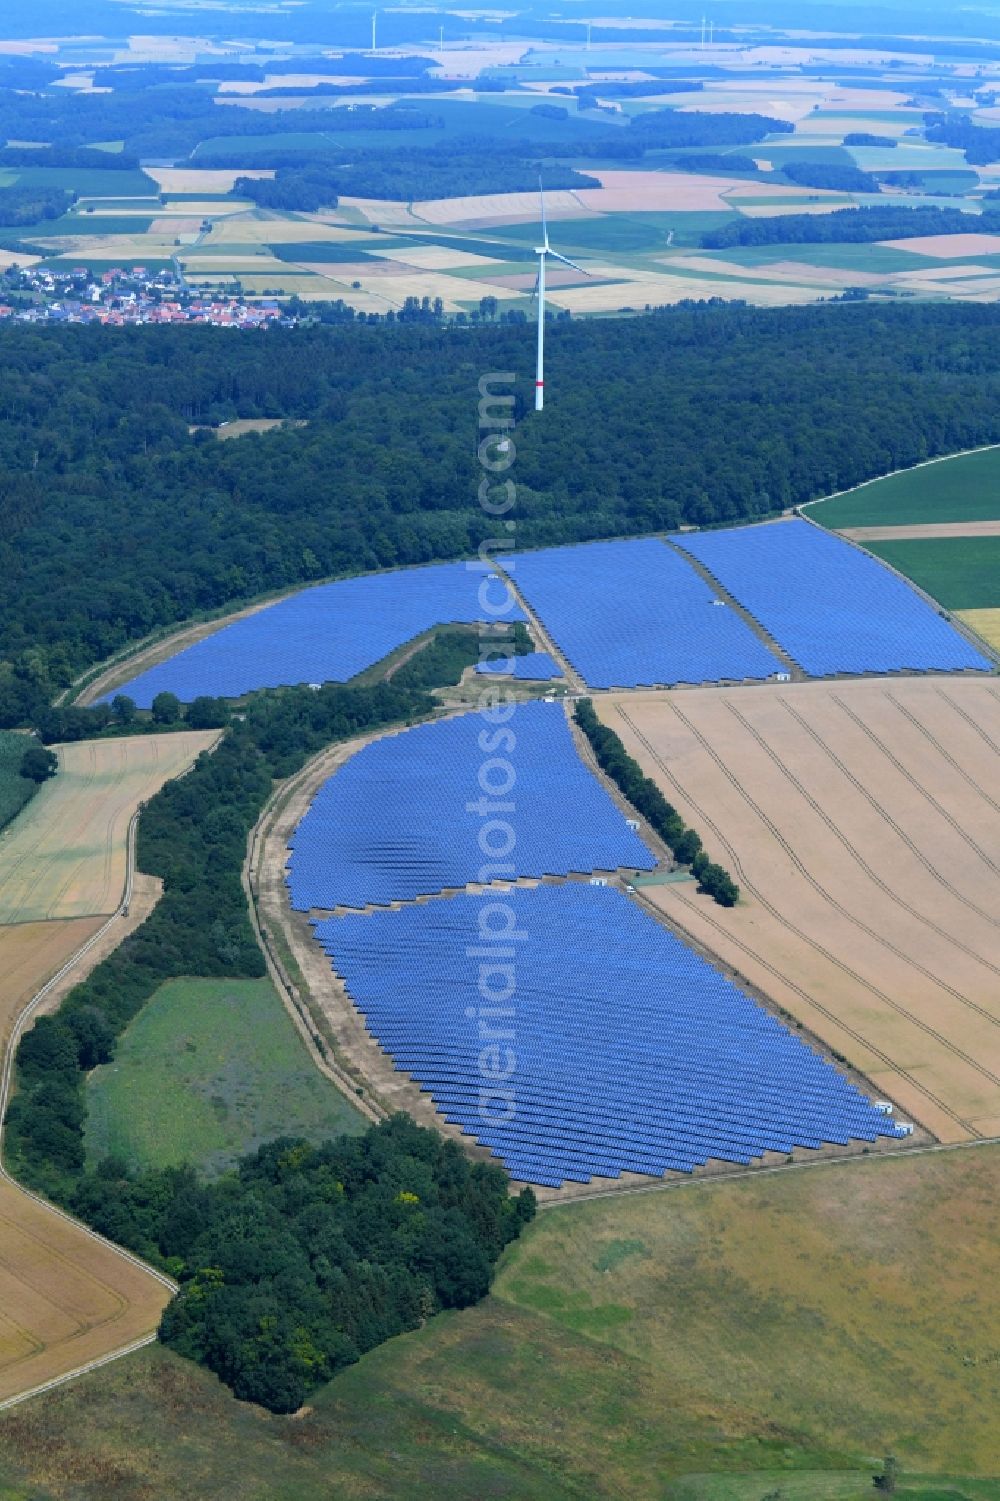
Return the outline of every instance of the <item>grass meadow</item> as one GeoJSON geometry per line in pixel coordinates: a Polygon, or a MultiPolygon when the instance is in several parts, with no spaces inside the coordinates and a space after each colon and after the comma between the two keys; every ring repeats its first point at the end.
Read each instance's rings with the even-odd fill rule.
{"type": "Polygon", "coordinates": [[[957,456],[883,478],[810,508],[811,518],[830,528],[1000,520],[1000,447],[957,456]]]}
{"type": "Polygon", "coordinates": [[[246,1501],[411,1501],[438,1494],[459,1501],[754,1501],[779,1490],[784,1501],[862,1501],[872,1494],[871,1475],[885,1452],[898,1455],[901,1495],[914,1501],[997,1501],[995,1412],[1000,1390],[1000,1306],[994,1292],[999,1241],[1000,1150],[983,1147],[956,1152],[881,1158],[562,1207],[542,1213],[502,1265],[493,1295],[476,1308],[440,1317],[374,1351],[315,1395],[297,1418],[277,1418],[234,1401],[213,1377],[159,1348],[142,1352],[0,1417],[0,1476],[10,1475],[10,1496],[82,1501],[229,1497],[235,1472],[246,1501]]]}
{"type": "Polygon", "coordinates": [[[134,1168],[158,1168],[189,1161],[207,1172],[219,1172],[264,1141],[285,1135],[300,1135],[316,1141],[363,1128],[363,1120],[336,1088],[316,1070],[269,980],[180,979],[163,985],[125,1032],[112,1063],[96,1069],[89,1080],[86,1146],[92,1163],[107,1155],[121,1156],[134,1168]]]}
{"type": "Polygon", "coordinates": [[[1000,537],[957,537],[944,539],[865,542],[866,547],[913,581],[947,609],[962,610],[984,609],[1000,606],[1000,537]]]}

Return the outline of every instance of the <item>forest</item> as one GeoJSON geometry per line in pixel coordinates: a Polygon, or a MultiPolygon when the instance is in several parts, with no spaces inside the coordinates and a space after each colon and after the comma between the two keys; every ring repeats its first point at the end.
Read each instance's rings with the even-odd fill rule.
{"type": "MultiPolygon", "coordinates": [[[[313,159],[307,163],[255,150],[254,160],[278,166],[274,180],[237,177],[233,191],[265,208],[310,211],[336,206],[340,195],[407,201],[415,197],[438,198],[537,190],[541,163],[524,155],[531,149],[527,142],[502,146],[490,138],[430,147],[396,147],[388,151],[351,150],[349,163],[341,165],[313,159]]],[[[548,189],[600,187],[598,179],[561,164],[548,164],[544,177],[548,189]]],[[[218,164],[220,157],[204,157],[206,164],[218,164]]]]}
{"type": "Polygon", "coordinates": [[[51,187],[12,187],[0,188],[0,226],[11,226],[32,225],[41,220],[58,218],[66,212],[75,200],[76,194],[68,190],[51,187]]]}
{"type": "Polygon", "coordinates": [[[789,162],[783,168],[784,174],[789,180],[797,185],[841,192],[877,193],[881,190],[878,178],[855,166],[837,163],[807,162],[789,162]]]}
{"type": "Polygon", "coordinates": [[[1000,129],[980,126],[973,123],[966,114],[949,114],[925,114],[925,135],[927,140],[962,150],[969,165],[984,165],[1000,160],[1000,129]]]}
{"type": "Polygon", "coordinates": [[[227,330],[14,325],[0,328],[0,571],[0,726],[36,721],[74,676],[138,638],[180,621],[321,578],[470,555],[493,530],[478,503],[478,379],[488,371],[516,371],[518,546],[539,546],[761,516],[938,454],[1000,440],[1000,307],[867,304],[765,310],[726,306],[680,306],[629,319],[553,320],[547,347],[551,404],[541,419],[530,410],[534,330],[521,322],[442,327],[432,320],[368,328],[357,322],[233,337],[227,330]],[[236,417],[291,417],[307,423],[221,444],[212,432],[187,429],[236,417]]]}
{"type": "Polygon", "coordinates": [[[993,234],[1000,232],[1000,213],[990,210],[977,214],[966,213],[957,208],[895,206],[888,204],[836,210],[827,214],[791,214],[759,219],[741,219],[701,234],[701,244],[704,248],[723,249],[735,246],[753,246],[771,244],[873,243],[883,240],[950,234],[982,233],[993,234]]]}

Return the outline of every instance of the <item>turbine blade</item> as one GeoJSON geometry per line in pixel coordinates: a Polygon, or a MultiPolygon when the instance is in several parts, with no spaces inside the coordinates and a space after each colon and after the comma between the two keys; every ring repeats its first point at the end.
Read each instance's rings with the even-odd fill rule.
{"type": "Polygon", "coordinates": [[[543,185],[541,175],[539,175],[539,186],[541,213],[542,241],[543,245],[548,249],[548,237],[546,216],[543,185]]]}
{"type": "Polygon", "coordinates": [[[556,251],[548,247],[548,254],[552,257],[584,275],[591,276],[592,274],[568,258],[556,251]]]}
{"type": "Polygon", "coordinates": [[[536,273],[536,278],[531,297],[532,302],[538,296],[540,280],[540,273],[536,273]]]}

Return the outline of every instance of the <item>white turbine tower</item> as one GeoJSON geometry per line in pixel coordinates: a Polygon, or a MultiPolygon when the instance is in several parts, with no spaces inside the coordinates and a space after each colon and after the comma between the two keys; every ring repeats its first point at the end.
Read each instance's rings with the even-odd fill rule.
{"type": "Polygon", "coordinates": [[[563,255],[552,249],[549,242],[543,189],[540,181],[542,244],[535,249],[539,261],[535,292],[537,299],[537,345],[535,395],[535,410],[540,411],[543,407],[544,381],[545,278],[546,259],[550,256],[584,275],[590,274],[563,255]]]}

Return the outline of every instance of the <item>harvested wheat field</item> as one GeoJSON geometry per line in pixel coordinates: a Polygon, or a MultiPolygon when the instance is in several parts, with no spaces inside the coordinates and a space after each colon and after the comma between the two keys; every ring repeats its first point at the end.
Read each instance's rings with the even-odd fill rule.
{"type": "Polygon", "coordinates": [[[98,916],[42,923],[26,923],[0,928],[0,1057],[5,1047],[16,1019],[49,977],[59,971],[79,948],[101,927],[103,919],[98,916]]]}
{"type": "MultiPolygon", "coordinates": [[[[166,1284],[50,1207],[36,1202],[15,1184],[5,1179],[0,1180],[0,1402],[74,1370],[152,1332],[169,1294],[166,1284]]],[[[0,927],[0,1048],[6,1050],[15,1020],[47,980],[60,970],[103,924],[99,917],[0,927]]],[[[100,943],[70,975],[66,984],[80,978],[106,951],[108,944],[100,943]]]]}
{"type": "Polygon", "coordinates": [[[933,258],[952,259],[967,256],[991,255],[1000,252],[1000,235],[985,233],[967,233],[952,235],[925,236],[899,240],[887,240],[879,243],[886,247],[933,258]]]}
{"type": "Polygon", "coordinates": [[[0,1402],[70,1373],[153,1333],[171,1293],[167,1284],[72,1221],[32,1199],[11,1182],[0,1182],[0,1402]]]}
{"type": "Polygon", "coordinates": [[[144,169],[166,195],[203,193],[207,196],[230,193],[237,177],[241,176],[256,179],[272,179],[275,174],[273,169],[209,169],[165,167],[161,166],[144,169]]]}
{"type": "Polygon", "coordinates": [[[11,924],[112,913],[120,902],[125,881],[127,829],[134,811],[168,780],[186,770],[201,751],[208,749],[218,740],[219,731],[182,731],[174,733],[80,742],[56,748],[60,764],[59,774],[44,786],[0,838],[0,924],[11,924]]]}
{"type": "Polygon", "coordinates": [[[644,897],[866,1075],[910,1117],[945,1142],[1000,1135],[1000,802],[997,773],[1000,744],[1000,687],[989,681],[908,678],[605,696],[594,700],[601,716],[701,835],[709,854],[729,868],[742,890],[739,907],[724,912],[687,883],[645,888],[644,897]]]}

